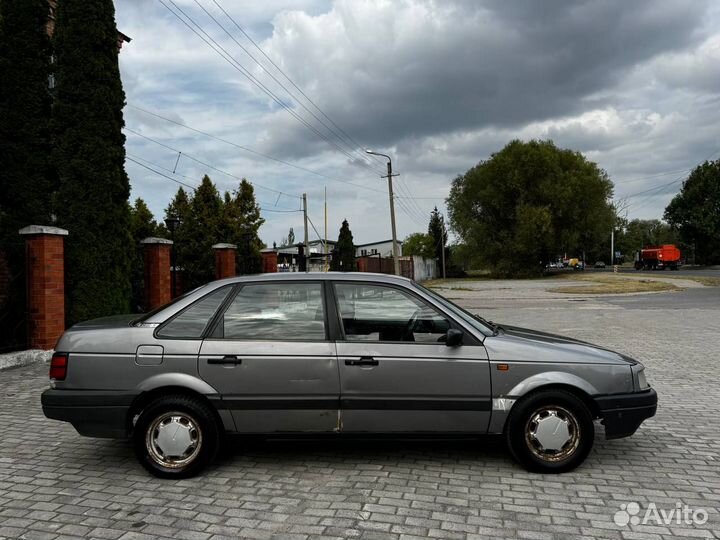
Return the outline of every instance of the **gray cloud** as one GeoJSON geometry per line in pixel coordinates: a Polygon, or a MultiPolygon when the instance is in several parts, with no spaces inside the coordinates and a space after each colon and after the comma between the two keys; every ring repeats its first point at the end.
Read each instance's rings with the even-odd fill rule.
{"type": "MultiPolygon", "coordinates": [[[[443,204],[451,179],[515,138],[552,138],[559,145],[580,150],[611,174],[619,198],[672,181],[666,172],[686,170],[720,150],[720,70],[720,10],[712,3],[696,0],[543,2],[401,0],[397,2],[338,0],[294,2],[253,2],[241,7],[225,0],[223,5],[307,94],[356,141],[391,153],[398,171],[397,193],[427,198],[399,202],[399,227],[402,235],[425,228],[428,211],[443,204]]],[[[127,126],[265,187],[297,194],[308,191],[315,225],[321,224],[323,188],[328,185],[331,236],[336,235],[340,220],[348,217],[358,242],[388,237],[387,201],[381,163],[372,161],[373,172],[360,165],[358,154],[348,157],[301,125],[218,56],[155,2],[133,0],[117,4],[119,26],[135,39],[122,51],[121,64],[128,101],[240,144],[294,163],[335,179],[331,180],[273,163],[127,108],[127,126]]],[[[191,0],[183,0],[181,4],[246,68],[321,132],[326,130],[206,18],[191,0]]],[[[134,196],[144,197],[159,215],[178,186],[129,164],[134,196]]],[[[268,244],[302,224],[298,215],[267,212],[263,235],[268,244]]],[[[631,199],[630,216],[659,217],[675,185],[656,196],[631,199]]],[[[129,134],[128,150],[171,168],[177,155],[129,134]]],[[[183,158],[178,172],[198,180],[207,169],[183,158]]],[[[222,189],[233,189],[236,180],[210,172],[222,189]]],[[[270,211],[277,200],[258,187],[258,197],[270,211]]],[[[277,207],[293,205],[293,199],[282,197],[277,207]]],[[[247,47],[252,46],[234,29],[234,36],[247,47]]],[[[199,0],[215,13],[209,0],[199,0]]]]}

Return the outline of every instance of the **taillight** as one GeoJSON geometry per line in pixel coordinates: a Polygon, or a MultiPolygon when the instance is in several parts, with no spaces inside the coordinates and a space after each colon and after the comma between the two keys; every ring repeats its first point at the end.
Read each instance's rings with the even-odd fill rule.
{"type": "Polygon", "coordinates": [[[68,360],[68,354],[64,353],[55,353],[52,357],[50,366],[49,377],[54,380],[61,381],[65,380],[67,374],[68,360]]]}

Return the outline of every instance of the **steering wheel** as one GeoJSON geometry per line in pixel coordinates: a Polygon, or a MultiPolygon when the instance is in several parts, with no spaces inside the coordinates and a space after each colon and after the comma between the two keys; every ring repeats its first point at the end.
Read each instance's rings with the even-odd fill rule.
{"type": "Polygon", "coordinates": [[[415,341],[414,337],[414,333],[417,329],[420,313],[421,315],[422,309],[418,307],[411,316],[405,328],[403,335],[403,341],[415,341]]]}

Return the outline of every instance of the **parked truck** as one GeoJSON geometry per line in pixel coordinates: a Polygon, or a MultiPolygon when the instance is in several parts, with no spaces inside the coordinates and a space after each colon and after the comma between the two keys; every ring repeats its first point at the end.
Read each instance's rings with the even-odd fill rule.
{"type": "Polygon", "coordinates": [[[643,269],[654,270],[670,268],[672,270],[678,270],[681,265],[681,254],[679,249],[674,244],[666,244],[659,246],[648,246],[635,253],[635,269],[639,270],[643,269]]]}

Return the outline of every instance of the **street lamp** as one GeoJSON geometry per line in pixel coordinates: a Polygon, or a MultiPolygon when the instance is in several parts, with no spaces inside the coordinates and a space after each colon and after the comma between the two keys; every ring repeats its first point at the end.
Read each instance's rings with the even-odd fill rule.
{"type": "Polygon", "coordinates": [[[400,276],[399,254],[396,232],[396,227],[394,205],[394,200],[392,182],[392,177],[397,175],[392,173],[392,162],[390,156],[380,153],[378,153],[368,149],[365,153],[385,157],[387,160],[387,176],[381,176],[381,178],[388,178],[389,199],[392,234],[392,245],[394,264],[394,274],[400,276]]]}
{"type": "Polygon", "coordinates": [[[175,298],[176,294],[176,260],[175,237],[175,232],[181,221],[177,216],[170,216],[165,219],[165,224],[170,232],[172,242],[171,249],[171,265],[172,269],[171,276],[171,298],[175,298]]]}

